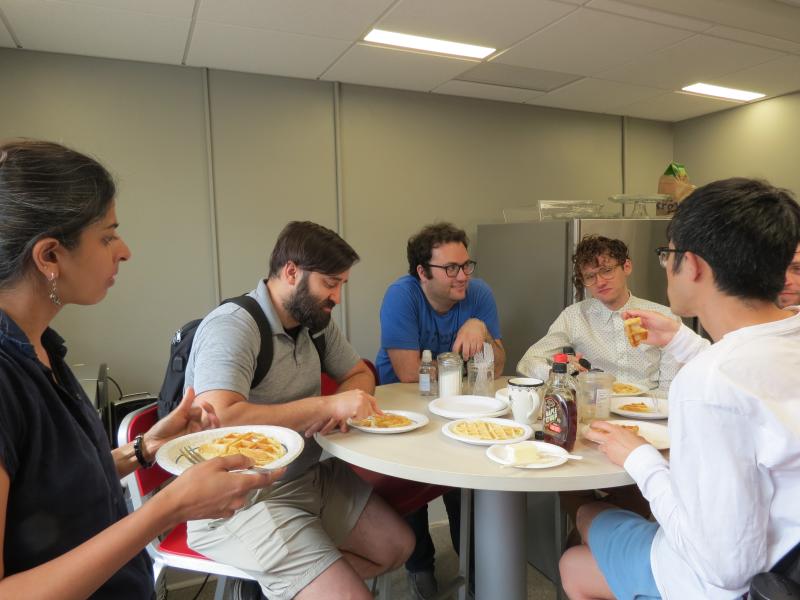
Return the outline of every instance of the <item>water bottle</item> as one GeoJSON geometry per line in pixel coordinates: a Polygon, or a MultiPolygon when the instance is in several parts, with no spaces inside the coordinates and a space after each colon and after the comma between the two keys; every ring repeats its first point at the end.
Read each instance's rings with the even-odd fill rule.
{"type": "Polygon", "coordinates": [[[433,361],[431,351],[427,349],[423,351],[420,365],[418,373],[419,391],[420,395],[427,397],[436,395],[436,386],[437,382],[436,371],[436,367],[433,361]]]}

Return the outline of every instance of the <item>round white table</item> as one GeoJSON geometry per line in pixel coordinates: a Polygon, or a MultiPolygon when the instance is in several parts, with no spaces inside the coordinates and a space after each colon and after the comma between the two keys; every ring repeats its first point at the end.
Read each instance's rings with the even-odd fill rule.
{"type": "MultiPolygon", "coordinates": [[[[316,438],[323,449],[348,463],[387,475],[426,483],[473,489],[475,493],[475,528],[476,596],[479,600],[492,598],[521,599],[526,598],[526,566],[525,537],[526,509],[525,492],[545,492],[596,489],[627,485],[634,482],[623,469],[613,464],[592,443],[579,438],[573,452],[584,457],[581,461],[570,460],[557,467],[545,469],[504,468],[486,456],[486,446],[468,444],[446,437],[440,430],[448,420],[428,412],[427,405],[432,398],[420,398],[416,384],[390,384],[377,387],[376,394],[381,408],[414,411],[427,415],[430,421],[425,427],[401,434],[375,434],[352,430],[345,434],[339,432],[316,438]]],[[[496,381],[497,388],[505,386],[505,379],[496,381]]]]}

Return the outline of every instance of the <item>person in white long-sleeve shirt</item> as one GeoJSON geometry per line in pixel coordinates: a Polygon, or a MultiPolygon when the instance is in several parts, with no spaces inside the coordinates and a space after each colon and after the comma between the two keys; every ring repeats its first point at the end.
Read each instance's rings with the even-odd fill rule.
{"type": "Polygon", "coordinates": [[[572,361],[576,370],[586,370],[576,361],[581,357],[588,359],[592,366],[613,374],[621,381],[638,384],[650,389],[655,388],[667,389],[678,368],[677,364],[659,348],[651,346],[632,347],[625,338],[622,315],[629,310],[648,310],[660,312],[677,319],[666,306],[634,296],[626,284],[634,268],[626,245],[622,240],[587,234],[579,243],[572,259],[574,271],[573,282],[580,298],[587,291],[589,297],[565,308],[551,325],[547,333],[530,347],[518,363],[517,371],[527,376],[546,380],[551,368],[551,357],[565,346],[574,347],[576,354],[572,361]]]}
{"type": "Polygon", "coordinates": [[[640,437],[608,422],[595,422],[587,434],[614,463],[623,465],[649,501],[655,522],[601,503],[584,506],[578,513],[578,526],[586,544],[569,549],[560,560],[561,577],[569,598],[649,598],[714,600],[741,598],[754,574],[769,569],[800,541],[800,394],[800,313],[773,304],[800,237],[800,208],[789,193],[752,179],[729,179],[699,188],[680,205],[668,230],[670,245],[659,249],[659,257],[667,273],[668,293],[673,311],[682,316],[696,315],[715,343],[710,344],[680,324],[654,312],[632,311],[649,331],[647,342],[661,347],[684,365],[674,380],[669,395],[670,460],[640,437]]]}

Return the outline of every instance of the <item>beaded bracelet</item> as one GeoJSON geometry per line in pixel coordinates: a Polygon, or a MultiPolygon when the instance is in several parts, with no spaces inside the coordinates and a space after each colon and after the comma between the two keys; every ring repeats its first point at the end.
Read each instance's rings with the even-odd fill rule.
{"type": "Polygon", "coordinates": [[[153,461],[147,461],[144,456],[143,449],[143,436],[144,435],[140,434],[135,437],[133,444],[134,453],[136,458],[138,462],[141,467],[148,468],[153,465],[153,461]]]}

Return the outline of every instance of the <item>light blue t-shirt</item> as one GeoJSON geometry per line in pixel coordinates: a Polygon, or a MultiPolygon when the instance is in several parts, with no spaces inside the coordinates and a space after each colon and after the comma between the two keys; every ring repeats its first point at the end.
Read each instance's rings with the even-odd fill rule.
{"type": "Polygon", "coordinates": [[[495,300],[489,286],[480,279],[470,279],[465,299],[455,304],[446,314],[437,314],[424,295],[419,279],[410,275],[404,275],[390,285],[385,294],[380,311],[381,337],[381,347],[375,360],[381,385],[400,381],[393,369],[386,349],[431,350],[434,357],[440,353],[451,351],[458,331],[469,318],[476,318],[484,322],[493,338],[500,339],[500,329],[495,300]]]}

